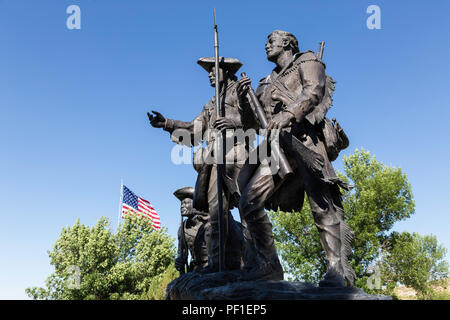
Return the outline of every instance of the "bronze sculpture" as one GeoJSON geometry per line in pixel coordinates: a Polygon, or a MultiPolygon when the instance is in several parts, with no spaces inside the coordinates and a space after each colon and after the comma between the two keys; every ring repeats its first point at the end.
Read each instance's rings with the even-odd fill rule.
{"type": "Polygon", "coordinates": [[[181,188],[175,194],[182,202],[182,212],[189,212],[179,230],[179,252],[176,262],[177,269],[182,271],[187,263],[187,251],[191,251],[192,259],[188,271],[207,273],[240,269],[240,273],[232,273],[240,280],[283,280],[283,272],[275,247],[271,224],[266,210],[298,211],[302,209],[305,192],[308,199],[328,264],[325,278],[319,285],[325,287],[342,287],[354,284],[355,274],[349,263],[353,233],[345,222],[340,188],[349,189],[348,185],[338,178],[331,164],[337,157],[340,151],[348,146],[348,138],[334,118],[331,122],[326,115],[332,103],[334,80],[325,73],[325,65],[322,59],[324,44],[320,45],[318,55],[311,51],[300,52],[296,37],[289,32],[276,30],[269,35],[266,47],[267,59],[276,65],[271,74],[260,81],[255,93],[251,87],[251,81],[246,75],[238,82],[235,74],[243,64],[238,59],[218,57],[217,28],[215,24],[215,58],[209,57],[202,58],[197,61],[208,73],[211,86],[216,88],[216,96],[209,101],[195,119],[189,122],[167,119],[160,113],[148,114],[151,125],[169,132],[173,141],[191,147],[206,143],[206,149],[202,147],[194,153],[194,167],[198,173],[195,188],[181,188]],[[254,150],[253,144],[255,135],[250,134],[243,140],[235,139],[234,131],[264,128],[266,140],[254,150]],[[252,163],[250,155],[266,147],[272,153],[252,163]],[[230,212],[233,207],[238,207],[242,225],[235,222],[230,212]],[[275,161],[277,165],[274,173],[272,165],[275,161]]]}
{"type": "MultiPolygon", "coordinates": [[[[280,208],[285,211],[301,210],[306,192],[328,263],[325,279],[321,281],[320,286],[338,286],[353,285],[355,274],[348,261],[351,251],[352,231],[345,222],[339,187],[348,188],[336,175],[331,164],[339,151],[348,145],[348,140],[339,125],[334,126],[325,116],[332,102],[331,98],[334,88],[334,81],[325,74],[325,65],[321,59],[311,51],[300,52],[296,37],[287,31],[276,30],[269,35],[266,45],[267,59],[276,65],[271,74],[260,81],[255,94],[263,106],[268,120],[266,135],[272,130],[280,130],[281,147],[287,155],[295,174],[283,179],[278,175],[268,175],[264,162],[257,167],[247,165],[241,170],[240,179],[241,196],[239,206],[241,218],[246,220],[249,231],[256,244],[258,255],[266,265],[261,268],[261,261],[248,269],[249,275],[279,272],[279,264],[274,245],[270,222],[264,208],[276,210],[280,208]]],[[[240,88],[241,94],[250,89],[250,79],[243,77],[240,88]]]]}
{"type": "MultiPolygon", "coordinates": [[[[224,243],[227,243],[229,220],[228,211],[238,205],[240,192],[237,183],[237,178],[240,170],[247,158],[251,142],[247,141],[243,145],[240,141],[234,142],[233,134],[227,136],[226,133],[238,129],[245,130],[256,124],[249,108],[242,105],[242,100],[237,91],[237,78],[235,74],[242,64],[239,60],[232,58],[220,58],[219,77],[221,90],[220,94],[223,113],[222,117],[218,117],[214,111],[215,105],[215,98],[211,99],[204,107],[199,115],[192,122],[186,122],[164,118],[161,113],[153,111],[154,115],[148,114],[151,125],[157,128],[162,128],[170,133],[173,141],[189,146],[196,146],[206,141],[206,149],[202,148],[196,151],[194,164],[198,172],[193,203],[194,209],[209,213],[208,244],[207,248],[209,259],[208,266],[202,272],[219,272],[219,256],[218,201],[217,182],[216,140],[219,132],[225,132],[226,147],[225,152],[225,157],[231,156],[231,161],[225,163],[222,176],[223,220],[224,231],[223,236],[224,243]],[[176,133],[181,130],[187,132],[188,139],[180,140],[176,133]],[[208,163],[205,159],[214,159],[208,163]]],[[[198,59],[198,64],[208,72],[211,86],[215,86],[216,82],[214,62],[214,58],[207,57],[198,59]]],[[[234,268],[234,261],[225,261],[225,269],[234,268]]]]}
{"type": "Polygon", "coordinates": [[[181,202],[181,216],[186,218],[186,220],[182,221],[178,233],[178,245],[177,256],[175,260],[175,268],[183,274],[187,268],[187,272],[196,271],[200,271],[208,265],[208,257],[205,234],[208,227],[208,214],[194,209],[192,205],[194,193],[194,188],[190,187],[184,187],[174,192],[174,194],[181,202]],[[191,257],[190,263],[188,265],[188,253],[190,253],[191,257]]]}
{"type": "MultiPolygon", "coordinates": [[[[180,208],[182,220],[178,232],[178,245],[177,256],[175,259],[175,267],[180,273],[191,272],[202,272],[208,265],[208,243],[210,239],[208,236],[210,227],[209,218],[209,214],[198,210],[193,207],[194,192],[194,188],[190,187],[184,187],[174,192],[174,194],[181,202],[181,208],[180,208]],[[188,256],[189,252],[191,256],[190,262],[188,264],[188,256]],[[187,218],[183,221],[183,217],[187,218]]],[[[242,225],[234,220],[231,212],[228,212],[228,236],[225,245],[225,249],[227,265],[227,270],[235,270],[240,269],[243,264],[243,260],[244,240],[242,236],[242,225]]]]}

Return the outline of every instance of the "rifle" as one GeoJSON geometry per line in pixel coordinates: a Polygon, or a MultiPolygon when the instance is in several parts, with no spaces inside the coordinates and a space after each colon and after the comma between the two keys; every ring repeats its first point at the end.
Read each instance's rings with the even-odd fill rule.
{"type": "MultiPolygon", "coordinates": [[[[292,174],[293,171],[284,153],[280,148],[279,144],[277,143],[271,146],[271,150],[277,160],[278,158],[279,160],[280,177],[283,179],[292,174]]],[[[267,127],[268,123],[264,110],[255,94],[254,90],[250,86],[248,91],[247,96],[250,102],[253,106],[257,117],[259,121],[262,128],[264,129],[267,127]]],[[[240,76],[244,77],[247,75],[243,72],[240,76]]]]}
{"type": "MultiPolygon", "coordinates": [[[[218,160],[216,168],[217,170],[217,176],[218,218],[219,244],[219,272],[223,271],[223,236],[222,232],[223,227],[222,225],[223,207],[222,190],[222,186],[223,158],[223,153],[222,149],[223,141],[220,139],[216,139],[217,146],[216,150],[217,150],[216,156],[218,160]]],[[[214,11],[214,34],[215,68],[215,90],[216,110],[217,118],[221,117],[223,112],[220,107],[220,90],[219,67],[219,55],[218,32],[218,28],[216,23],[216,19],[215,8],[214,11]]],[[[223,136],[219,133],[218,133],[219,137],[223,136]]]]}
{"type": "MultiPolygon", "coordinates": [[[[324,160],[322,156],[306,147],[294,136],[290,133],[285,131],[281,131],[280,137],[286,145],[292,147],[294,146],[299,151],[297,156],[305,166],[315,174],[321,176],[322,174],[322,168],[324,164],[324,160]]],[[[253,89],[250,87],[247,94],[250,102],[253,106],[257,117],[263,129],[267,126],[267,121],[264,110],[260,104],[253,89]]],[[[292,174],[292,170],[282,150],[277,143],[272,149],[275,154],[280,160],[279,167],[280,165],[280,175],[283,179],[287,175],[292,174]]],[[[286,102],[292,102],[296,100],[289,94],[289,90],[281,83],[276,81],[271,84],[276,87],[283,95],[286,102]]],[[[320,42],[317,55],[318,59],[322,59],[324,50],[325,42],[320,42]]],[[[246,76],[245,73],[241,73],[242,77],[246,76]]]]}
{"type": "Polygon", "coordinates": [[[183,216],[181,216],[182,240],[181,238],[183,246],[182,253],[183,265],[182,269],[178,272],[180,272],[180,274],[185,274],[188,269],[188,249],[187,244],[185,238],[185,230],[184,225],[183,216]]]}
{"type": "Polygon", "coordinates": [[[320,59],[322,60],[323,54],[325,44],[326,43],[322,41],[322,42],[319,43],[318,53],[316,54],[319,58],[320,59]]]}

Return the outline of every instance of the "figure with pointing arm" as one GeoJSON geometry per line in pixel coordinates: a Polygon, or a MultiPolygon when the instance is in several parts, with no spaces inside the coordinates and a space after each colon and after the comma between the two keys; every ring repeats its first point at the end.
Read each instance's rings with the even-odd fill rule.
{"type": "MultiPolygon", "coordinates": [[[[255,127],[256,123],[248,108],[241,105],[243,100],[238,96],[237,87],[238,82],[235,74],[243,64],[235,58],[220,58],[218,74],[218,80],[215,76],[215,57],[206,57],[198,59],[198,64],[207,71],[211,86],[215,87],[216,81],[220,82],[220,101],[223,114],[218,117],[215,111],[215,97],[208,101],[198,116],[193,120],[189,122],[165,118],[160,112],[152,110],[153,114],[147,113],[151,125],[156,128],[161,128],[171,134],[171,139],[176,142],[190,147],[200,145],[206,141],[206,149],[202,148],[198,149],[194,155],[194,164],[198,173],[193,200],[193,209],[208,213],[210,227],[207,232],[207,238],[208,266],[202,272],[217,272],[219,268],[219,257],[218,202],[217,180],[222,184],[223,222],[223,242],[227,242],[229,224],[228,220],[229,210],[238,205],[240,193],[237,183],[237,177],[240,170],[247,158],[251,142],[235,142],[233,138],[225,144],[225,160],[229,159],[231,154],[231,161],[226,161],[224,165],[223,176],[218,179],[217,174],[216,146],[215,142],[218,136],[218,132],[222,132],[226,137],[228,131],[232,134],[234,130],[240,129],[245,130],[250,127],[255,127]],[[178,134],[181,130],[185,132],[182,142],[178,134]]],[[[231,261],[225,261],[225,270],[235,268],[236,264],[231,261]]]]}

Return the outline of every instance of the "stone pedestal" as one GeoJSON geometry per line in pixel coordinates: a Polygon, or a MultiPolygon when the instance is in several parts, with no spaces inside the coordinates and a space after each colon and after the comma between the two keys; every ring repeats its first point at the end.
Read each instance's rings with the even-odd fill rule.
{"type": "Polygon", "coordinates": [[[365,293],[362,289],[351,287],[318,287],[318,285],[299,282],[279,281],[267,281],[263,280],[251,281],[244,281],[240,280],[241,272],[226,272],[206,274],[190,273],[183,275],[169,283],[166,293],[166,299],[171,300],[392,300],[391,296],[379,295],[373,295],[365,293]]]}

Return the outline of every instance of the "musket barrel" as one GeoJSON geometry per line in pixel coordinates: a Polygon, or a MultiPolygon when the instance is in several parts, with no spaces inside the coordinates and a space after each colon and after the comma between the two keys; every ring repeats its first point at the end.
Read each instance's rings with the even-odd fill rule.
{"type": "Polygon", "coordinates": [[[216,106],[216,112],[217,116],[221,116],[220,103],[220,80],[218,76],[219,76],[219,55],[218,34],[218,28],[216,22],[215,9],[214,12],[214,40],[215,62],[215,84],[216,106]]]}
{"type": "Polygon", "coordinates": [[[322,41],[322,42],[319,43],[319,47],[317,55],[322,61],[324,49],[325,44],[326,43],[322,41]]]}
{"type": "MultiPolygon", "coordinates": [[[[223,156],[222,146],[223,144],[223,138],[220,132],[217,132],[218,136],[218,139],[216,139],[216,156],[217,162],[216,166],[217,174],[217,184],[218,219],[219,247],[219,273],[223,270],[224,261],[223,260],[224,255],[223,252],[224,245],[223,240],[223,228],[222,224],[223,218],[223,210],[222,187],[223,156]]],[[[216,18],[215,9],[214,10],[214,40],[215,62],[215,88],[216,108],[216,112],[217,118],[222,117],[223,110],[221,110],[220,105],[220,84],[219,59],[219,52],[218,29],[216,22],[216,18]]]]}

